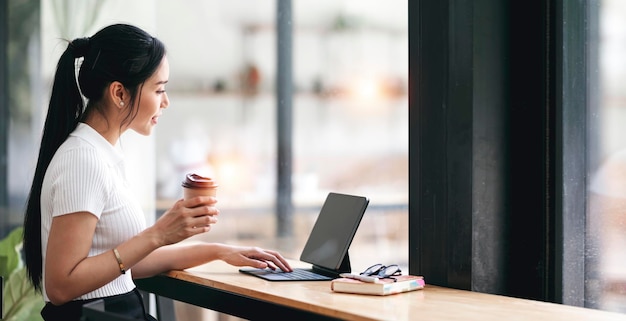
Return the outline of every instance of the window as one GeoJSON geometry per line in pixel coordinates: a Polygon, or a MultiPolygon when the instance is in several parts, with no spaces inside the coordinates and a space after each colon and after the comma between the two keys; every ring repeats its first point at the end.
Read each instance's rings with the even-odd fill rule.
{"type": "MultiPolygon", "coordinates": [[[[322,203],[329,191],[368,196],[370,204],[350,252],[353,266],[369,266],[373,251],[379,261],[396,262],[408,270],[408,234],[407,223],[408,183],[407,62],[408,46],[406,1],[380,2],[347,1],[321,2],[293,1],[292,48],[293,71],[292,122],[292,162],[293,242],[283,250],[291,257],[298,257],[322,203]]],[[[255,2],[252,10],[245,0],[182,7],[164,2],[157,5],[157,17],[175,12],[182,17],[194,17],[195,24],[168,24],[166,18],[157,18],[160,35],[170,49],[171,78],[168,91],[172,104],[160,120],[157,132],[157,196],[163,207],[179,196],[181,176],[193,171],[216,177],[220,184],[219,196],[222,215],[220,223],[205,237],[210,240],[273,245],[277,235],[276,199],[277,181],[277,107],[276,84],[277,57],[276,12],[278,3],[274,1],[255,2]],[[196,34],[200,38],[191,42],[180,34],[196,34]]]]}
{"type": "Polygon", "coordinates": [[[130,175],[148,219],[152,220],[182,194],[180,184],[185,173],[194,172],[213,176],[219,181],[220,221],[202,240],[275,247],[289,257],[297,259],[327,193],[331,191],[368,196],[370,204],[351,248],[350,256],[354,270],[364,269],[374,263],[398,264],[408,272],[408,124],[407,120],[408,44],[406,0],[381,1],[292,1],[293,68],[292,167],[291,177],[293,210],[292,235],[286,241],[277,237],[276,198],[277,171],[276,24],[277,1],[215,0],[191,0],[182,5],[165,0],[120,1],[61,0],[57,1],[31,1],[38,11],[23,10],[34,14],[32,37],[14,36],[23,42],[25,63],[31,68],[24,86],[24,96],[33,100],[24,104],[24,119],[11,118],[8,141],[8,191],[12,225],[21,225],[24,204],[32,176],[52,78],[57,61],[66,44],[63,40],[90,35],[110,23],[125,22],[139,26],[163,40],[168,49],[171,72],[167,89],[171,104],[160,119],[156,130],[150,138],[126,133],[121,141],[126,153],[130,175]]]}
{"type": "Polygon", "coordinates": [[[626,64],[623,58],[626,54],[626,25],[624,21],[626,14],[626,7],[623,2],[614,0],[602,0],[597,3],[593,13],[597,15],[597,25],[592,26],[588,50],[592,53],[590,63],[598,66],[597,72],[590,75],[598,82],[589,81],[589,96],[596,98],[588,104],[589,132],[587,158],[589,160],[587,220],[587,241],[588,249],[586,253],[587,305],[602,309],[622,312],[626,312],[626,293],[623,288],[626,283],[626,255],[623,250],[626,239],[626,144],[624,140],[626,133],[623,123],[626,119],[626,89],[624,80],[626,76],[626,64]]]}

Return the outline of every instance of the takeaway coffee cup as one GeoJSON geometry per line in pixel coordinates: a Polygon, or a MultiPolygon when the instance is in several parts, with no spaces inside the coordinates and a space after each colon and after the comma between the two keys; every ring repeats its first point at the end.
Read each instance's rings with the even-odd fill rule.
{"type": "Polygon", "coordinates": [[[216,183],[212,178],[204,177],[196,174],[190,173],[185,176],[185,179],[182,183],[184,199],[186,199],[197,196],[211,196],[215,197],[216,195],[218,185],[216,183]]]}

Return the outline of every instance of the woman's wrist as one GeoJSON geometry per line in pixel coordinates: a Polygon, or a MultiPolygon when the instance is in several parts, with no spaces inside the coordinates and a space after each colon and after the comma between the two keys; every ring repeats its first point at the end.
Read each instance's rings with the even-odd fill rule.
{"type": "Polygon", "coordinates": [[[153,250],[159,248],[163,246],[168,245],[166,242],[164,236],[163,238],[163,233],[159,232],[154,226],[152,226],[139,233],[144,237],[145,237],[148,242],[152,247],[153,250]]]}

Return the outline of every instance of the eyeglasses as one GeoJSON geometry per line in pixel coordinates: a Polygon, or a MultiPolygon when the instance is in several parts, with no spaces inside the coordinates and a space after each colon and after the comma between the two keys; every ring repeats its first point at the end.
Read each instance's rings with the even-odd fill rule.
{"type": "Polygon", "coordinates": [[[401,275],[402,272],[398,265],[394,264],[386,266],[381,264],[375,264],[368,268],[364,271],[360,273],[360,275],[371,276],[380,278],[385,279],[393,279],[395,283],[397,280],[393,276],[401,275]]]}

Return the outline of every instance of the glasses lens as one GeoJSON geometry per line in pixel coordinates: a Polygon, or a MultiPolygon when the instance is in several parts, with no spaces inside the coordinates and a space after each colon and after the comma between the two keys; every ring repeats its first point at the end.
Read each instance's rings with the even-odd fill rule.
{"type": "Polygon", "coordinates": [[[362,275],[370,276],[371,275],[377,274],[384,266],[381,264],[376,264],[368,268],[363,272],[359,273],[362,275]]]}
{"type": "Polygon", "coordinates": [[[386,267],[379,272],[378,275],[381,277],[387,277],[401,274],[401,270],[400,270],[399,266],[394,264],[386,267]]]}

